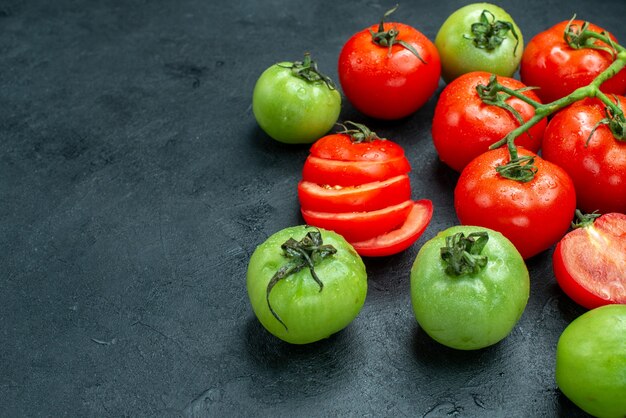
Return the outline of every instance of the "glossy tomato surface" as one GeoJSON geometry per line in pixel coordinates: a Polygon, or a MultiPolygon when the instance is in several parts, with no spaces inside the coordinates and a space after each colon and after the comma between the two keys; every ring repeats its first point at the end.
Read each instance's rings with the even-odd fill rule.
{"type": "Polygon", "coordinates": [[[519,66],[524,48],[524,40],[520,29],[509,14],[502,8],[493,4],[481,2],[469,4],[458,9],[448,17],[440,28],[435,39],[435,44],[440,54],[443,78],[448,82],[464,74],[475,71],[483,71],[511,78],[519,66]],[[492,23],[498,26],[498,22],[506,22],[512,27],[497,41],[484,39],[482,43],[477,42],[492,23]],[[482,26],[476,29],[476,25],[482,26]]]}
{"type": "Polygon", "coordinates": [[[268,286],[276,272],[292,261],[282,249],[281,245],[291,238],[297,241],[301,240],[312,228],[305,226],[295,226],[278,231],[257,247],[250,258],[247,271],[247,291],[254,312],[261,323],[270,333],[283,340],[295,344],[306,344],[326,338],[346,327],[359,313],[365,301],[367,290],[367,277],[365,267],[360,257],[343,237],[333,232],[319,229],[324,245],[330,245],[336,249],[336,253],[315,262],[315,273],[323,284],[322,289],[314,279],[309,268],[304,268],[278,281],[273,287],[268,297],[268,286]],[[273,315],[269,303],[282,322],[273,315]]]}
{"type": "Polygon", "coordinates": [[[512,242],[525,259],[544,251],[561,239],[568,230],[574,216],[576,199],[574,185],[568,174],[561,168],[537,156],[532,152],[519,148],[519,156],[535,156],[535,164],[538,170],[533,180],[525,182],[507,179],[497,173],[496,167],[509,162],[510,158],[506,147],[485,152],[465,167],[460,176],[454,192],[454,205],[458,218],[463,225],[478,225],[499,231],[512,242]]]}
{"type": "Polygon", "coordinates": [[[378,32],[378,25],[373,25],[353,35],[344,45],[339,55],[338,66],[339,81],[346,97],[357,110],[371,117],[383,119],[398,119],[412,114],[425,104],[438,87],[441,69],[439,54],[434,44],[418,30],[406,24],[389,22],[384,24],[385,31],[392,29],[398,31],[397,39],[407,43],[416,50],[421,59],[400,44],[395,44],[390,48],[376,44],[373,40],[370,31],[378,32]]]}
{"type": "MultiPolygon", "coordinates": [[[[626,214],[626,141],[616,139],[607,125],[597,125],[600,121],[606,118],[605,105],[598,100],[588,99],[576,103],[556,114],[546,128],[542,152],[544,158],[562,167],[571,177],[575,185],[577,198],[577,207],[585,212],[599,211],[601,213],[617,212],[626,214]]],[[[622,96],[612,96],[618,99],[621,110],[626,110],[626,98],[622,96]]]]}
{"type": "MultiPolygon", "coordinates": [[[[536,35],[527,45],[523,54],[520,69],[520,76],[523,83],[529,86],[540,87],[535,91],[545,104],[568,95],[576,89],[587,85],[613,62],[613,58],[609,52],[596,49],[586,48],[575,49],[569,46],[564,38],[564,33],[569,21],[563,21],[536,35]]],[[[612,93],[622,95],[626,92],[626,70],[623,70],[602,84],[601,89],[606,93],[612,93]]],[[[607,32],[602,28],[590,23],[588,29],[598,33],[607,32]]],[[[575,20],[571,23],[580,28],[585,21],[575,20]]],[[[612,40],[616,40],[611,34],[612,40]]]]}
{"type": "Polygon", "coordinates": [[[272,65],[264,71],[255,84],[252,100],[253,113],[260,127],[272,138],[283,143],[311,143],[318,139],[330,130],[337,120],[341,109],[341,97],[336,88],[331,88],[324,80],[310,81],[294,75],[290,67],[293,62],[283,62],[272,65]]]}
{"type": "Polygon", "coordinates": [[[512,243],[499,232],[476,226],[455,226],[441,232],[422,246],[413,264],[410,275],[412,304],[415,316],[420,326],[436,341],[452,348],[463,350],[474,350],[492,345],[500,341],[508,335],[521,317],[529,297],[529,274],[522,257],[512,243]],[[478,255],[486,257],[487,261],[481,270],[461,275],[449,274],[447,262],[442,258],[442,248],[446,247],[447,239],[458,233],[462,233],[466,236],[477,232],[487,233],[488,241],[478,255]]]}
{"type": "Polygon", "coordinates": [[[563,291],[576,302],[589,310],[607,304],[626,304],[626,214],[618,213],[608,213],[597,218],[592,224],[580,227],[568,233],[557,245],[553,254],[553,266],[556,279],[563,291]]]}
{"type": "MultiPolygon", "coordinates": [[[[490,145],[498,141],[511,131],[521,125],[518,119],[508,110],[497,106],[484,103],[475,88],[479,85],[487,86],[492,75],[486,72],[472,72],[463,75],[453,81],[444,88],[436,104],[432,127],[432,138],[440,159],[449,166],[459,172],[474,158],[488,150],[490,145]]],[[[517,144],[535,152],[539,150],[547,121],[543,119],[515,140],[517,144]]],[[[527,121],[536,114],[533,106],[510,95],[504,102],[518,112],[523,121],[527,121]]],[[[498,82],[508,88],[516,90],[527,87],[522,83],[512,78],[504,77],[497,77],[498,82]]],[[[522,93],[536,102],[540,100],[531,89],[522,93]]]]}
{"type": "Polygon", "coordinates": [[[557,343],[555,376],[558,387],[572,402],[591,415],[598,417],[609,417],[620,418],[626,416],[626,305],[608,305],[591,310],[581,315],[568,325],[561,335],[557,343]]]}

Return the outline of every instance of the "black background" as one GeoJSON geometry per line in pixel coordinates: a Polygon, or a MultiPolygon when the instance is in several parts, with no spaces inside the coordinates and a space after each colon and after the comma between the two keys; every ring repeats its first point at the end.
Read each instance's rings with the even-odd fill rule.
{"type": "MultiPolygon", "coordinates": [[[[585,415],[559,392],[553,379],[556,339],[568,323],[584,311],[563,295],[553,278],[550,249],[528,261],[532,294],[522,319],[509,337],[495,346],[470,353],[439,346],[419,329],[410,306],[409,269],[420,246],[439,231],[457,223],[451,195],[458,175],[438,161],[429,132],[436,96],[417,113],[401,121],[383,122],[363,117],[344,99],[341,118],[362,122],[405,147],[410,163],[413,198],[430,198],[436,207],[430,227],[413,247],[393,257],[366,260],[369,278],[368,298],[358,318],[345,330],[327,340],[306,346],[291,346],[270,336],[253,316],[245,289],[246,264],[254,248],[278,229],[302,223],[295,190],[309,146],[287,146],[271,140],[257,126],[251,110],[251,91],[260,72],[277,61],[300,59],[309,50],[323,71],[337,81],[336,61],[342,45],[352,34],[377,21],[394,3],[371,1],[244,1],[36,1],[0,0],[0,414],[7,416],[184,416],[295,415],[523,417],[585,415]]],[[[538,32],[577,13],[626,41],[626,1],[513,0],[497,2],[513,15],[527,42],[538,32]]],[[[413,25],[432,39],[447,16],[468,1],[405,1],[391,19],[413,25]]]]}

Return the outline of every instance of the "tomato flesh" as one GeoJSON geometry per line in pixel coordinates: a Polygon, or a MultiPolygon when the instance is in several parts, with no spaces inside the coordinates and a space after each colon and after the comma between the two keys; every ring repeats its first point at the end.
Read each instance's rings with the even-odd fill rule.
{"type": "Polygon", "coordinates": [[[413,202],[409,200],[397,205],[390,206],[376,211],[356,212],[336,213],[320,212],[308,210],[302,208],[301,210],[303,217],[307,224],[333,231],[341,235],[349,242],[355,242],[367,240],[395,229],[402,225],[408,216],[413,206],[413,202]]]}
{"type": "Polygon", "coordinates": [[[409,200],[411,193],[409,176],[404,174],[382,181],[353,186],[336,186],[320,185],[306,181],[301,181],[298,186],[298,196],[301,206],[308,210],[327,212],[345,212],[378,210],[390,205],[394,205],[409,200]]]}
{"type": "Polygon", "coordinates": [[[553,255],[553,267],[557,281],[565,293],[577,303],[589,309],[612,303],[626,304],[626,214],[610,213],[602,216],[589,226],[579,228],[567,234],[558,244],[553,255]]]}
{"type": "Polygon", "coordinates": [[[375,257],[386,256],[398,253],[405,250],[412,244],[422,235],[429,223],[432,217],[433,210],[432,201],[423,199],[415,202],[404,223],[399,228],[368,240],[351,243],[356,251],[362,256],[375,257]]]}

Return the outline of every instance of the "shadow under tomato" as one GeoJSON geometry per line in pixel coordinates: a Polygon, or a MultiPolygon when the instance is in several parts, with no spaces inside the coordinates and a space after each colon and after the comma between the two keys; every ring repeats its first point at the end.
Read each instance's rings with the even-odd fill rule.
{"type": "Polygon", "coordinates": [[[354,376],[354,370],[363,367],[364,357],[361,341],[351,325],[326,339],[313,343],[301,345],[290,344],[279,339],[268,332],[255,317],[251,317],[246,326],[244,342],[249,370],[253,372],[252,396],[262,399],[271,393],[276,397],[275,401],[318,396],[322,396],[348,383],[354,376]]]}

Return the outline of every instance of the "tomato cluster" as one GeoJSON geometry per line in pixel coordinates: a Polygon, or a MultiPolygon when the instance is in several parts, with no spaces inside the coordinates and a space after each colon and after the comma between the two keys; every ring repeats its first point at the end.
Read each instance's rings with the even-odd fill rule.
{"type": "MultiPolygon", "coordinates": [[[[447,84],[436,102],[432,125],[433,145],[441,161],[460,174],[454,192],[454,206],[460,225],[443,231],[422,246],[411,269],[411,300],[418,324],[437,342],[459,349],[478,349],[498,342],[510,332],[520,318],[528,300],[530,282],[525,260],[553,247],[553,266],[556,280],[568,296],[590,310],[606,304],[626,304],[626,51],[608,31],[580,20],[564,21],[533,37],[526,46],[520,29],[501,7],[479,2],[455,11],[441,26],[434,43],[411,25],[385,21],[395,8],[385,14],[378,25],[371,25],[348,38],[338,56],[338,76],[344,97],[362,114],[385,121],[404,118],[419,110],[436,92],[441,76],[447,84]],[[574,231],[568,232],[576,213],[583,220],[574,231]],[[585,217],[579,210],[598,213],[585,217]],[[518,68],[521,81],[513,78],[518,68]]],[[[256,253],[248,271],[248,292],[259,319],[274,335],[297,344],[314,341],[341,329],[357,315],[364,297],[361,256],[390,256],[408,248],[423,234],[433,215],[432,201],[411,199],[410,164],[401,145],[378,137],[362,124],[346,122],[341,132],[327,134],[339,115],[335,86],[306,55],[304,62],[282,63],[260,79],[254,94],[254,111],[261,128],[280,142],[312,142],[297,190],[303,222],[319,231],[302,239],[302,230],[271,251],[263,247],[267,260],[256,253]],[[337,307],[343,296],[339,279],[334,289],[326,289],[315,268],[335,263],[337,268],[325,270],[332,282],[338,274],[357,269],[360,293],[354,305],[337,307]],[[308,296],[305,309],[297,282],[307,280],[317,293],[330,292],[325,298],[308,296]],[[279,305],[297,331],[290,335],[269,302],[279,305]],[[311,317],[327,310],[343,320],[323,322],[311,317]],[[339,248],[322,244],[322,237],[336,244],[339,248]]],[[[626,380],[597,367],[593,372],[610,377],[606,396],[588,410],[625,412],[612,394],[626,390],[626,380]]],[[[571,373],[559,372],[559,383],[575,402],[579,394],[571,373]]],[[[570,349],[576,338],[565,338],[558,345],[563,361],[585,354],[570,349]]],[[[599,348],[606,342],[592,332],[590,339],[599,348]]],[[[626,346],[623,334],[614,339],[621,350],[626,346]]]]}

